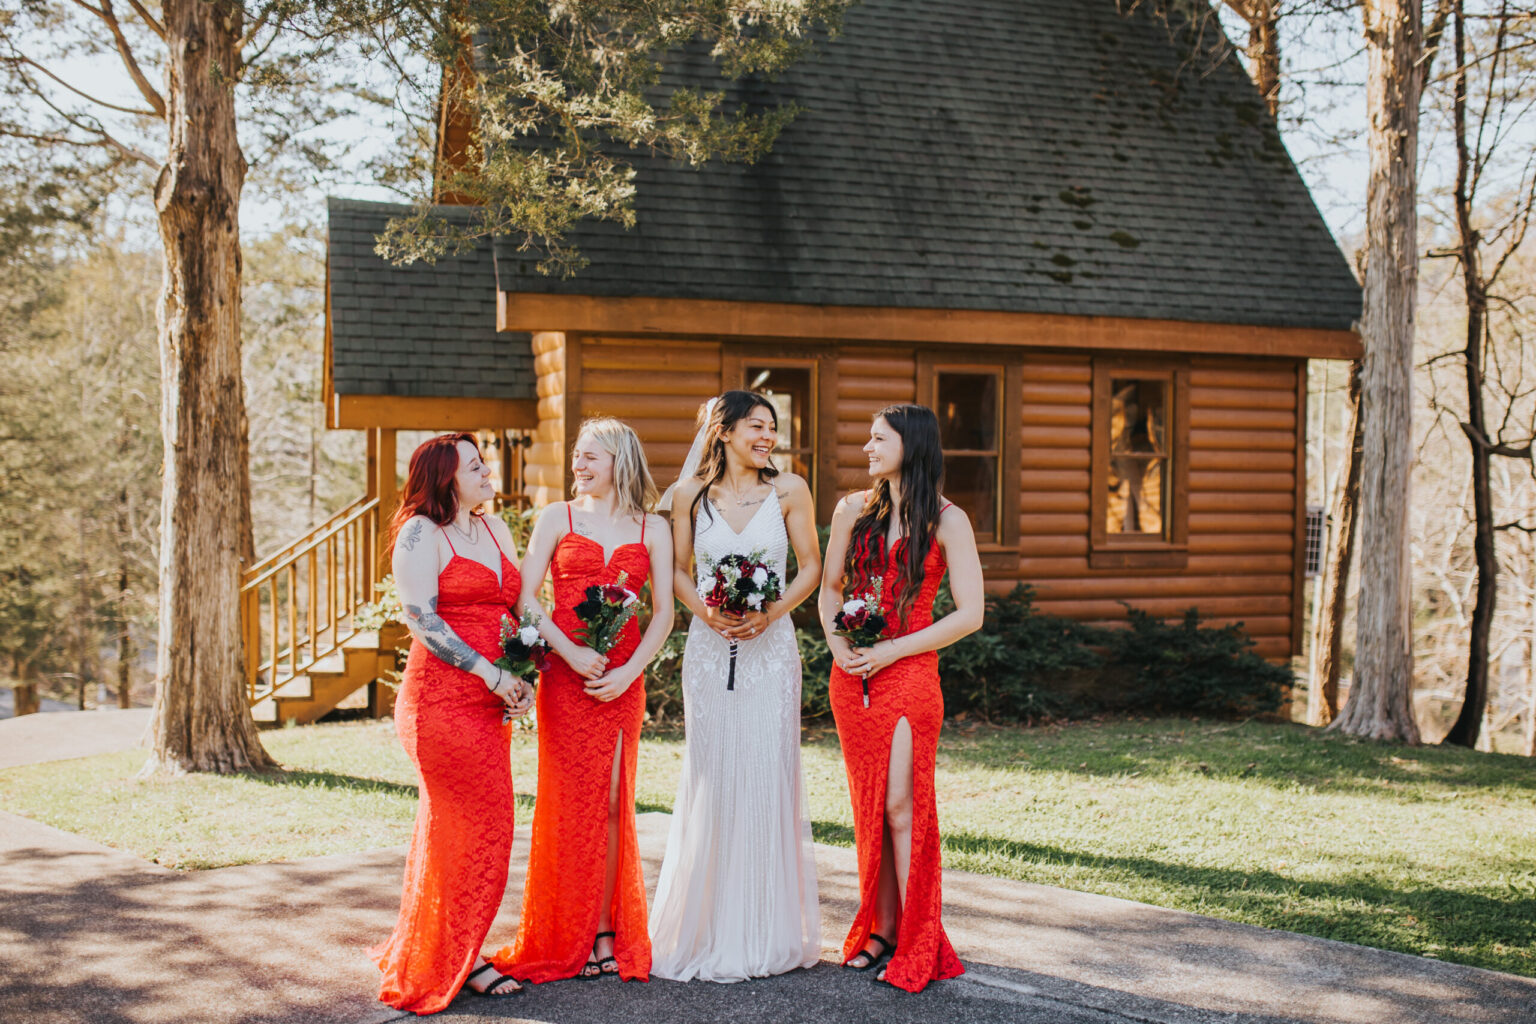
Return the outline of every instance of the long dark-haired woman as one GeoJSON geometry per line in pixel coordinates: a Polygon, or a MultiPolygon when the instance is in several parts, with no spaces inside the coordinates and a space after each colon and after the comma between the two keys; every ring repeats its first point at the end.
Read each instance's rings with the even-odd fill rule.
{"type": "Polygon", "coordinates": [[[413,640],[395,709],[396,730],[420,777],[420,802],[405,871],[401,911],[392,936],[369,952],[384,974],[379,998],[392,1006],[422,1014],[444,1010],[464,984],[485,995],[516,995],[523,987],[483,960],[479,951],[503,896],[513,835],[513,793],[509,756],[510,732],[504,713],[523,714],[534,698],[521,681],[490,663],[498,655],[500,619],[517,601],[521,585],[511,533],[501,519],[475,511],[494,494],[489,470],[471,434],[448,434],[428,440],[413,453],[400,507],[394,519],[393,571],[413,640]]]}
{"type": "Polygon", "coordinates": [[[937,420],[931,410],[919,405],[892,405],[876,414],[865,447],[873,488],[844,498],[834,514],[820,593],[820,615],[835,662],[830,681],[831,701],[844,754],[853,807],[860,882],[860,904],[843,949],[844,964],[865,971],[889,958],[875,979],[912,992],[964,971],[941,925],[940,840],[934,793],[936,748],[943,715],[936,652],[981,627],[983,612],[983,579],[971,525],[964,512],[941,498],[943,459],[937,420]],[[878,580],[887,626],[883,638],[869,647],[854,648],[834,631],[834,618],[844,601],[870,592],[878,580]],[[947,566],[956,610],[934,622],[931,608],[947,566]]]}
{"type": "Polygon", "coordinates": [[[672,494],[676,594],[693,613],[681,668],[686,736],[683,769],[650,919],[656,975],[673,980],[737,981],[813,966],[819,959],[821,930],[814,858],[800,757],[802,668],[790,612],[817,588],[821,571],[811,491],[801,476],[777,470],[770,461],[777,437],[777,416],[765,395],[734,389],[705,405],[694,447],[672,494]],[[760,558],[784,584],[779,599],[738,617],[706,604],[700,593],[712,589],[715,564],[733,554],[760,558]],[[792,547],[798,560],[798,574],[789,580],[786,559],[792,547]],[[730,676],[733,643],[738,663],[730,676]]]}

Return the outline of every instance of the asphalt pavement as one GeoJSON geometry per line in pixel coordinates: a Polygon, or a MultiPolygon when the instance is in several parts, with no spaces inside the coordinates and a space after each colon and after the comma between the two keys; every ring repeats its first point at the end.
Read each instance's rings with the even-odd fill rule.
{"type": "MultiPolygon", "coordinates": [[[[462,993],[439,1020],[699,1024],[831,1022],[882,1024],[941,1021],[1035,1024],[1536,1024],[1536,980],[1245,925],[1094,895],[955,871],[945,872],[945,923],[969,973],[915,996],[870,984],[870,976],[841,969],[831,962],[854,908],[857,872],[851,849],[816,847],[825,926],[823,963],[810,970],[735,985],[572,981],[533,987],[523,996],[495,1000],[462,993]]],[[[374,1024],[411,1017],[375,1002],[378,975],[363,950],[388,934],[397,910],[404,851],[400,849],[181,873],[20,817],[0,812],[0,1021],[33,1024],[166,1024],[374,1024]]],[[[27,741],[50,755],[131,743],[132,721],[103,721],[129,712],[99,712],[53,742],[27,741]]],[[[487,944],[491,949],[510,941],[516,929],[528,835],[520,821],[509,889],[487,944]]],[[[653,887],[669,819],[663,814],[644,814],[639,823],[648,881],[653,887]]],[[[0,722],[0,752],[22,748],[13,721],[0,722]]]]}

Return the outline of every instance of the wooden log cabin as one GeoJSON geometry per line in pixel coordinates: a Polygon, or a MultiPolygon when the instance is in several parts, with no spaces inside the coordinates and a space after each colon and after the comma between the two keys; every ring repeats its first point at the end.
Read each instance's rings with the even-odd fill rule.
{"type": "MultiPolygon", "coordinates": [[[[770,391],[781,409],[782,460],[809,479],[824,523],[839,496],[866,483],[862,446],[873,411],[891,402],[921,401],[939,412],[946,449],[947,495],[971,514],[992,591],[1032,583],[1043,611],[1101,623],[1123,620],[1127,604],[1167,617],[1194,606],[1216,623],[1242,622],[1266,658],[1300,652],[1304,577],[1306,361],[1358,357],[1359,287],[1288,155],[1253,85],[1218,33],[1107,0],[870,0],[849,10],[842,34],[779,79],[725,83],[705,58],[683,58],[671,80],[725,88],[733,102],[798,104],[803,110],[760,163],[696,168],[637,153],[636,227],[585,224],[573,239],[592,262],[571,280],[542,276],[515,240],[497,239],[433,266],[392,267],[373,254],[373,239],[402,207],[342,200],[330,201],[326,384],[330,427],[369,431],[372,491],[386,514],[394,487],[394,430],[472,428],[523,442],[520,465],[507,458],[506,487],[537,505],[567,493],[566,453],[582,418],[611,413],[635,425],[663,484],[679,471],[700,402],[728,387],[770,391]]],[[[464,152],[469,125],[446,110],[440,150],[464,152]]]]}

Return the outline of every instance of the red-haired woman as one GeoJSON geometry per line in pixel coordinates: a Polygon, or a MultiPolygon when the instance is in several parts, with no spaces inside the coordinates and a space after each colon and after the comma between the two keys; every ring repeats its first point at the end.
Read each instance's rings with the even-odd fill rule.
{"type": "Polygon", "coordinates": [[[509,760],[510,728],[504,719],[527,712],[534,696],[522,681],[490,663],[498,654],[501,617],[516,605],[521,585],[511,533],[499,518],[476,511],[495,491],[472,434],[449,434],[430,439],[413,453],[399,511],[394,518],[393,571],[413,641],[395,709],[396,732],[420,774],[420,802],[405,871],[401,911],[392,936],[369,952],[384,973],[379,998],[393,1007],[423,1014],[444,1010],[463,986],[484,995],[503,996],[520,993],[523,987],[480,956],[480,948],[503,897],[513,836],[513,791],[509,760]]]}
{"type": "Polygon", "coordinates": [[[833,516],[818,607],[833,657],[830,698],[843,751],[853,805],[861,902],[843,948],[844,965],[868,971],[890,957],[875,979],[914,993],[931,981],[956,976],[964,971],[941,925],[940,840],[934,790],[936,750],[943,713],[936,652],[982,626],[983,578],[970,521],[963,511],[942,499],[943,453],[934,412],[920,405],[895,405],[876,413],[865,450],[874,487],[842,499],[833,516]],[[872,592],[878,583],[887,628],[880,641],[856,648],[834,632],[834,617],[847,598],[872,592]],[[933,602],[947,568],[956,609],[936,622],[932,618],[933,602]]]}

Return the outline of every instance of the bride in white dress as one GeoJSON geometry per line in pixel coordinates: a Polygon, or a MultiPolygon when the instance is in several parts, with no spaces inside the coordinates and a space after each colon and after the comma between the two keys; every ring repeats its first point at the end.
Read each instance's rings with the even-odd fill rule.
{"type": "Polygon", "coordinates": [[[790,611],[818,587],[820,559],[812,496],[801,476],[778,472],[769,460],[776,441],[777,417],[765,397],[746,391],[731,391],[708,403],[701,415],[702,425],[679,481],[663,499],[662,508],[671,508],[677,561],[676,593],[693,614],[682,665],[687,748],[669,838],[651,913],[652,975],[673,980],[739,981],[812,966],[820,959],[821,933],[814,860],[800,757],[801,666],[790,611]],[[785,583],[780,601],[739,618],[705,605],[698,593],[714,561],[728,554],[759,552],[785,583]],[[738,642],[734,689],[727,689],[731,637],[738,642]],[[794,580],[786,580],[787,552],[792,542],[799,566],[794,580]]]}

